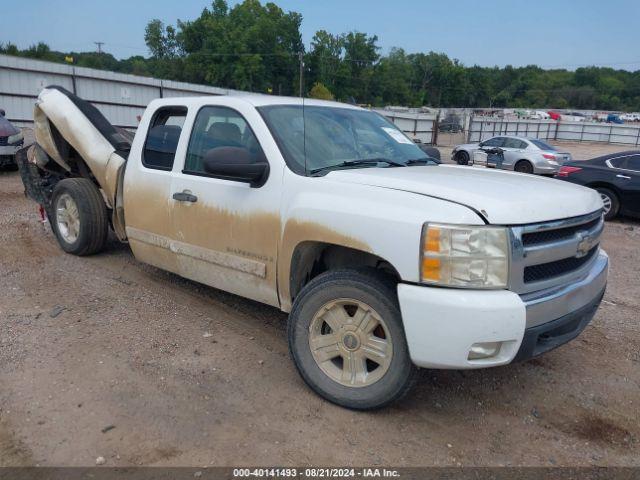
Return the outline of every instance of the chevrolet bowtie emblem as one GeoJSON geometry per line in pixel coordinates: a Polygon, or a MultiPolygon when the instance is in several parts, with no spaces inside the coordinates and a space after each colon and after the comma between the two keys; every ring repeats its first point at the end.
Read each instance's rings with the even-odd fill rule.
{"type": "Polygon", "coordinates": [[[592,236],[587,234],[583,234],[577,246],[577,250],[576,257],[579,258],[583,257],[589,253],[593,247],[595,242],[592,236]]]}

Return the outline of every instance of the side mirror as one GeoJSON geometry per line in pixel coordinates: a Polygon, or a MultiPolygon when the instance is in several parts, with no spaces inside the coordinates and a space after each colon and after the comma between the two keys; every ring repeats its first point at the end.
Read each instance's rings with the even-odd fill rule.
{"type": "Polygon", "coordinates": [[[263,155],[258,156],[257,162],[247,149],[238,147],[219,147],[207,151],[204,160],[204,168],[205,172],[213,176],[225,179],[249,183],[251,187],[256,188],[264,185],[268,177],[269,169],[269,165],[263,155]]]}

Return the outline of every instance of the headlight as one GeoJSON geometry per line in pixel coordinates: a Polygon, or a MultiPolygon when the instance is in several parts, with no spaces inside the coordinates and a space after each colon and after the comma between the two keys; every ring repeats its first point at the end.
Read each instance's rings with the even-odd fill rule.
{"type": "Polygon", "coordinates": [[[424,224],[422,237],[423,241],[420,270],[422,283],[445,286],[473,288],[506,288],[508,282],[509,252],[508,232],[506,228],[485,226],[461,226],[438,224],[424,224]]]}
{"type": "Polygon", "coordinates": [[[18,133],[8,137],[8,143],[9,145],[13,145],[21,142],[24,138],[22,132],[20,132],[18,133]]]}

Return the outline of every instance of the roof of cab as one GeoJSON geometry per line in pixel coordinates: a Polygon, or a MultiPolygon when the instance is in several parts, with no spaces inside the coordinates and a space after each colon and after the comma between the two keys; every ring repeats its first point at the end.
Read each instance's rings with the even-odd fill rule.
{"type": "Polygon", "coordinates": [[[186,103],[199,105],[210,103],[215,103],[214,99],[223,98],[227,100],[231,99],[247,103],[255,107],[259,107],[271,105],[298,105],[313,106],[321,106],[337,108],[357,109],[362,111],[362,108],[354,105],[332,101],[295,97],[279,96],[251,93],[234,92],[233,94],[219,96],[215,95],[211,96],[175,97],[168,97],[154,100],[153,102],[167,105],[182,104],[186,103]]]}

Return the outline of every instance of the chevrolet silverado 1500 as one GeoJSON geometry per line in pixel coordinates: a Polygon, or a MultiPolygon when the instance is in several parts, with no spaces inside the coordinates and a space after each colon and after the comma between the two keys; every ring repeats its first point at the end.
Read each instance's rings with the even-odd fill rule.
{"type": "Polygon", "coordinates": [[[602,200],[593,190],[555,180],[514,173],[435,164],[397,128],[375,112],[333,102],[255,95],[157,99],[150,103],[133,138],[111,126],[95,107],[61,88],[51,86],[41,92],[34,111],[36,144],[18,158],[27,193],[45,208],[61,249],[76,255],[96,254],[104,247],[110,226],[139,260],[176,274],[289,312],[288,339],[292,357],[304,381],[324,398],[349,408],[367,409],[389,404],[408,390],[417,368],[466,369],[497,366],[539,355],[576,337],[591,320],[604,294],[609,260],[598,244],[603,227],[602,200]]]}

